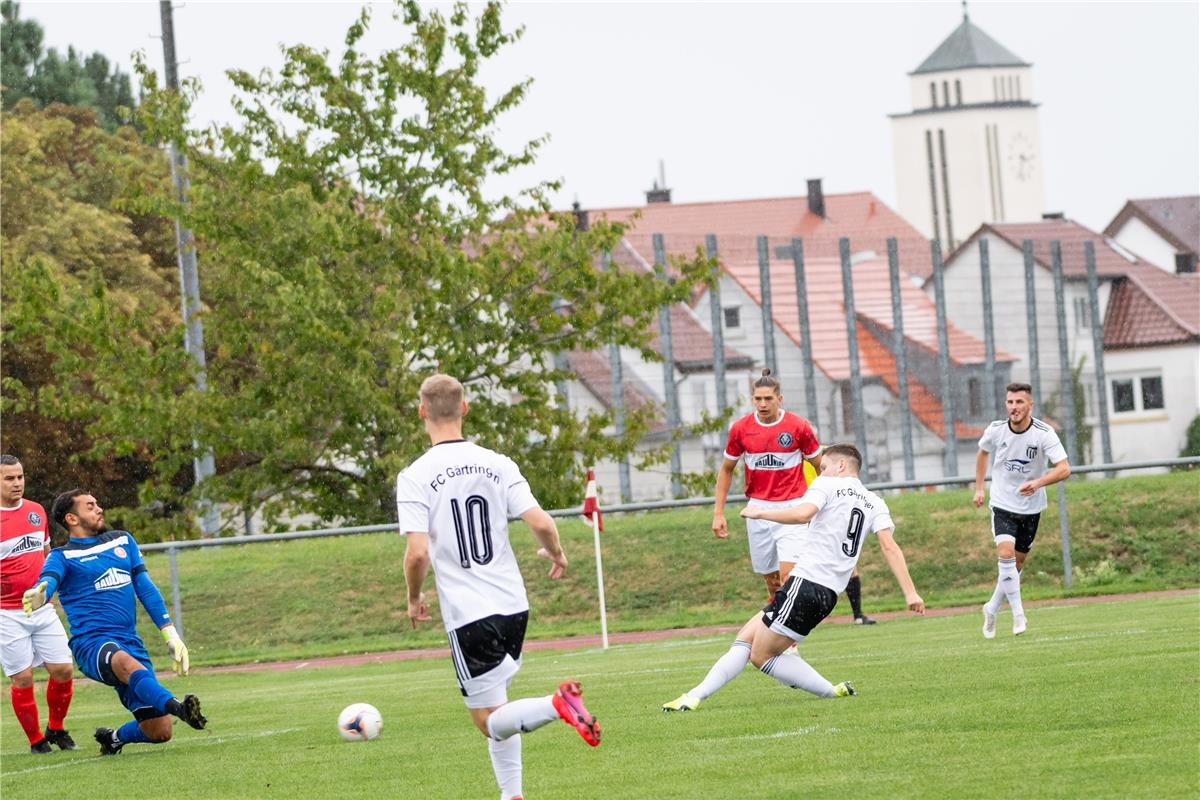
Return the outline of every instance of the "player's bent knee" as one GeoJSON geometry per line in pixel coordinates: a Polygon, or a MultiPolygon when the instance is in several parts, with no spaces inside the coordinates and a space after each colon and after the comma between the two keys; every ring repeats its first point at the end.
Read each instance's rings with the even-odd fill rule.
{"type": "Polygon", "coordinates": [[[22,689],[26,689],[33,686],[33,677],[32,668],[28,668],[20,672],[14,674],[10,676],[11,683],[15,688],[22,689]]]}
{"type": "Polygon", "coordinates": [[[168,741],[172,738],[172,721],[170,716],[163,716],[143,721],[139,725],[140,728],[150,741],[154,743],[164,743],[168,741]]]}
{"type": "Polygon", "coordinates": [[[69,664],[47,664],[46,667],[50,678],[58,682],[65,682],[73,679],[73,667],[69,664]]]}

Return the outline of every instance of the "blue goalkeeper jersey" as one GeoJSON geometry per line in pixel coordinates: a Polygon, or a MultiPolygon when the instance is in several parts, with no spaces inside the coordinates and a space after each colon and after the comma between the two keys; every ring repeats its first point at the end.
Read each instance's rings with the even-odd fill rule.
{"type": "Polygon", "coordinates": [[[57,591],[62,606],[67,615],[73,639],[101,635],[136,637],[136,598],[140,598],[156,627],[161,627],[171,621],[161,594],[150,579],[137,543],[129,532],[119,530],[106,532],[94,537],[70,538],[63,547],[52,550],[47,558],[39,579],[47,581],[47,600],[57,591]]]}

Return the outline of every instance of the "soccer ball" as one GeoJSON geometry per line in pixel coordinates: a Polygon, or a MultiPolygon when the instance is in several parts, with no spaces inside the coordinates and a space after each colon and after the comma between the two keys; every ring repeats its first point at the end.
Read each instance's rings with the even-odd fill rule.
{"type": "Polygon", "coordinates": [[[346,707],[339,715],[337,724],[340,735],[347,741],[355,741],[372,740],[379,736],[382,725],[382,718],[379,711],[372,705],[365,703],[356,703],[346,707]]]}

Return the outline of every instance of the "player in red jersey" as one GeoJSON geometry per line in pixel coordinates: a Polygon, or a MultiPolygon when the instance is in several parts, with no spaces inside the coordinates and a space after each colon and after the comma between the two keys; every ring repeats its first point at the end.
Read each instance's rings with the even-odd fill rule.
{"type": "MultiPolygon", "coordinates": [[[[752,398],[755,412],[739,419],[731,427],[723,462],[718,471],[712,529],[717,538],[727,538],[729,534],[724,508],[738,460],[745,461],[745,491],[751,503],[768,508],[781,508],[796,505],[807,489],[803,461],[808,460],[819,471],[820,447],[816,434],[807,420],[782,408],[782,395],[779,381],[765,368],[761,377],[755,380],[752,398]]],[[[769,596],[773,597],[794,565],[799,539],[807,526],[776,523],[764,520],[747,520],[747,530],[752,568],[764,576],[769,596]]]]}
{"type": "Polygon", "coordinates": [[[22,606],[22,595],[36,583],[50,546],[47,517],[43,506],[24,498],[25,479],[22,465],[15,456],[0,454],[0,662],[11,681],[11,702],[16,716],[30,743],[32,754],[52,753],[51,743],[65,750],[78,749],[63,725],[73,693],[73,671],[66,633],[54,608],[48,604],[27,618],[22,606]],[[34,691],[33,666],[45,665],[49,675],[46,693],[49,717],[47,730],[42,731],[34,691]]]}

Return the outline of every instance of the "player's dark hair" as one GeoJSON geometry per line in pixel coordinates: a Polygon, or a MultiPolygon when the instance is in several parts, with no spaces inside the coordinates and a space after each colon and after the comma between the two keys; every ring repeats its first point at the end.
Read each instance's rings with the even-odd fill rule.
{"type": "Polygon", "coordinates": [[[18,465],[22,462],[16,457],[9,454],[2,454],[0,457],[0,465],[5,466],[18,465]]]}
{"type": "Polygon", "coordinates": [[[74,512],[75,499],[79,496],[88,494],[87,490],[80,488],[76,488],[58,495],[53,502],[51,508],[51,516],[54,521],[64,529],[68,529],[65,519],[66,514],[74,512]]]}
{"type": "Polygon", "coordinates": [[[856,471],[860,470],[862,465],[862,457],[861,453],[855,445],[848,444],[835,444],[826,448],[821,457],[840,456],[850,459],[854,462],[856,471]]]}
{"type": "Polygon", "coordinates": [[[1032,387],[1029,383],[1013,382],[1006,386],[1006,393],[1023,392],[1029,394],[1032,398],[1032,387]]]}
{"type": "Polygon", "coordinates": [[[754,389],[761,388],[772,388],[776,394],[781,394],[781,385],[779,380],[772,375],[772,370],[768,368],[764,368],[761,373],[760,377],[754,380],[753,385],[754,389]]]}

